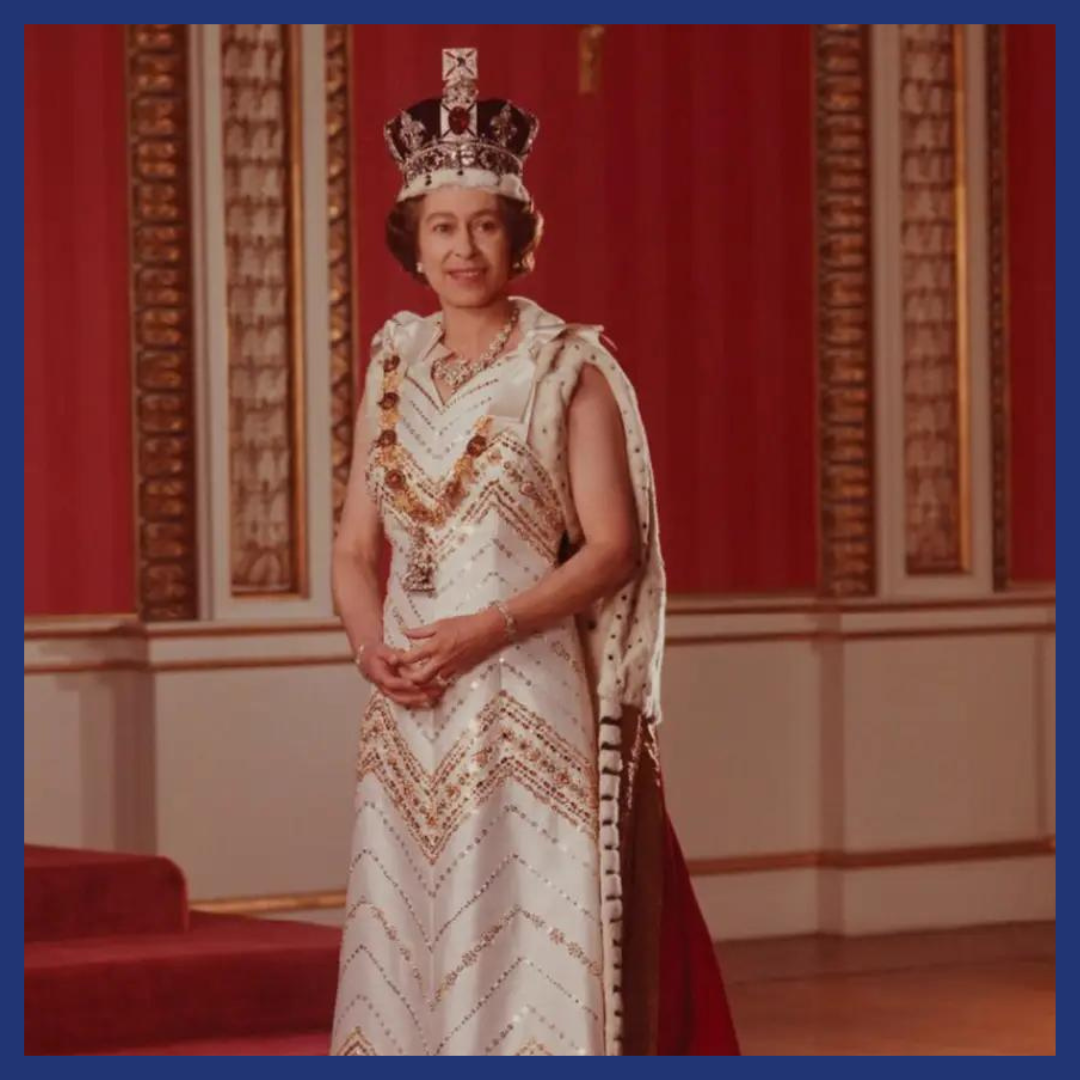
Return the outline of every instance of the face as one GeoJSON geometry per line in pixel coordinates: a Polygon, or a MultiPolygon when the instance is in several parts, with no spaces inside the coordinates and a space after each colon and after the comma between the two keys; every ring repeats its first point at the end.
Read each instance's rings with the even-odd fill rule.
{"type": "Polygon", "coordinates": [[[468,188],[444,187],[428,193],[421,204],[418,231],[418,259],[428,282],[444,304],[457,307],[485,307],[506,293],[510,277],[511,244],[497,196],[489,192],[468,188]]]}

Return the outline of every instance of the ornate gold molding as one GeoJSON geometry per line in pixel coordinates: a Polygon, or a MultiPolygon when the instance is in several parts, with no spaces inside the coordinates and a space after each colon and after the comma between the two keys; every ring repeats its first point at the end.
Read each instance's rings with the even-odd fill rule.
{"type": "Polygon", "coordinates": [[[298,27],[278,24],[226,24],[221,27],[221,122],[226,262],[226,318],[229,334],[228,361],[230,536],[230,579],[232,595],[247,598],[307,594],[305,402],[303,313],[302,166],[298,27]]]}
{"type": "Polygon", "coordinates": [[[1007,589],[1010,579],[1009,481],[1010,435],[1009,323],[1008,318],[1008,228],[1006,163],[1007,137],[1004,97],[1006,73],[1005,28],[999,25],[987,25],[986,30],[986,68],[988,124],[988,179],[990,330],[989,354],[990,368],[992,456],[993,577],[995,590],[1007,589]]]}
{"type": "Polygon", "coordinates": [[[819,439],[820,589],[828,597],[872,596],[876,579],[873,456],[872,301],[871,252],[871,176],[869,58],[869,27],[853,25],[819,25],[815,32],[817,318],[819,439]]]}
{"type": "Polygon", "coordinates": [[[967,572],[971,559],[968,316],[967,303],[966,152],[963,26],[921,24],[900,26],[900,97],[897,116],[900,133],[905,515],[904,522],[906,572],[915,575],[967,572]]]}
{"type": "Polygon", "coordinates": [[[355,281],[352,238],[353,221],[351,192],[352,174],[350,153],[351,79],[351,28],[346,25],[327,25],[325,32],[325,79],[327,142],[327,186],[330,317],[332,505],[335,528],[340,518],[351,464],[354,416],[357,406],[356,396],[354,330],[356,326],[355,281]]]}
{"type": "Polygon", "coordinates": [[[134,468],[137,568],[136,595],[139,616],[145,621],[191,619],[197,616],[197,583],[195,513],[195,454],[189,170],[187,25],[129,25],[126,30],[130,208],[129,214],[132,312],[134,468]]]}

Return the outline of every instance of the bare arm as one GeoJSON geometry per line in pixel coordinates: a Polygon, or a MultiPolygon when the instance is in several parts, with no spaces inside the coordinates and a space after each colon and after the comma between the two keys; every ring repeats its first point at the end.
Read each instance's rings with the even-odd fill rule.
{"type": "Polygon", "coordinates": [[[522,634],[538,631],[616,591],[634,575],[639,555],[637,512],[626,449],[626,440],[618,405],[605,376],[593,364],[585,363],[568,409],[568,467],[572,496],[585,540],[576,553],[530,588],[513,597],[507,605],[522,634]]]}
{"type": "MultiPolygon", "coordinates": [[[[578,552],[531,587],[512,597],[506,604],[522,635],[536,632],[582,610],[597,599],[611,594],[633,577],[639,561],[640,543],[636,506],[626,449],[626,440],[618,405],[605,376],[591,364],[584,365],[568,409],[568,464],[571,492],[585,538],[578,552]]],[[[489,610],[439,621],[408,635],[421,641],[405,655],[406,662],[418,664],[411,674],[421,684],[437,675],[452,676],[474,665],[503,644],[505,629],[503,618],[497,611],[489,610]]]]}
{"type": "Polygon", "coordinates": [[[383,533],[379,512],[367,489],[364,473],[373,434],[367,416],[366,403],[362,403],[357,414],[354,432],[352,463],[339,528],[333,544],[332,561],[332,591],[336,607],[342,618],[346,633],[354,652],[362,644],[370,645],[383,640],[380,588],[377,576],[383,533]]]}

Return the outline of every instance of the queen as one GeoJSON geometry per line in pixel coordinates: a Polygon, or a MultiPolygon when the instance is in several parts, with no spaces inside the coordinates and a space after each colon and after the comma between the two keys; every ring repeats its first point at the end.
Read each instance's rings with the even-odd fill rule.
{"type": "Polygon", "coordinates": [[[524,185],[523,167],[537,133],[538,119],[508,100],[478,100],[476,51],[450,48],[443,53],[443,94],[408,107],[386,125],[387,142],[404,179],[386,226],[389,248],[405,270],[427,284],[439,304],[434,315],[396,314],[375,335],[357,422],[351,474],[333,556],[333,592],[360,671],[370,686],[359,724],[354,827],[331,1051],[333,1055],[738,1054],[719,969],[664,807],[657,753],[665,586],[650,455],[634,390],[597,326],[570,324],[511,290],[511,281],[533,268],[543,221],[524,185]],[[384,596],[378,572],[384,535],[393,553],[384,596]]]}

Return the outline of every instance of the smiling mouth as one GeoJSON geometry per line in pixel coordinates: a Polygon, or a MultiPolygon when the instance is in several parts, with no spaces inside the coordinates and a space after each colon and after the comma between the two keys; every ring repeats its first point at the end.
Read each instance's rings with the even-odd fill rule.
{"type": "Polygon", "coordinates": [[[456,270],[448,271],[449,276],[456,278],[467,280],[475,280],[483,276],[484,270],[481,268],[466,270],[456,270]]]}

